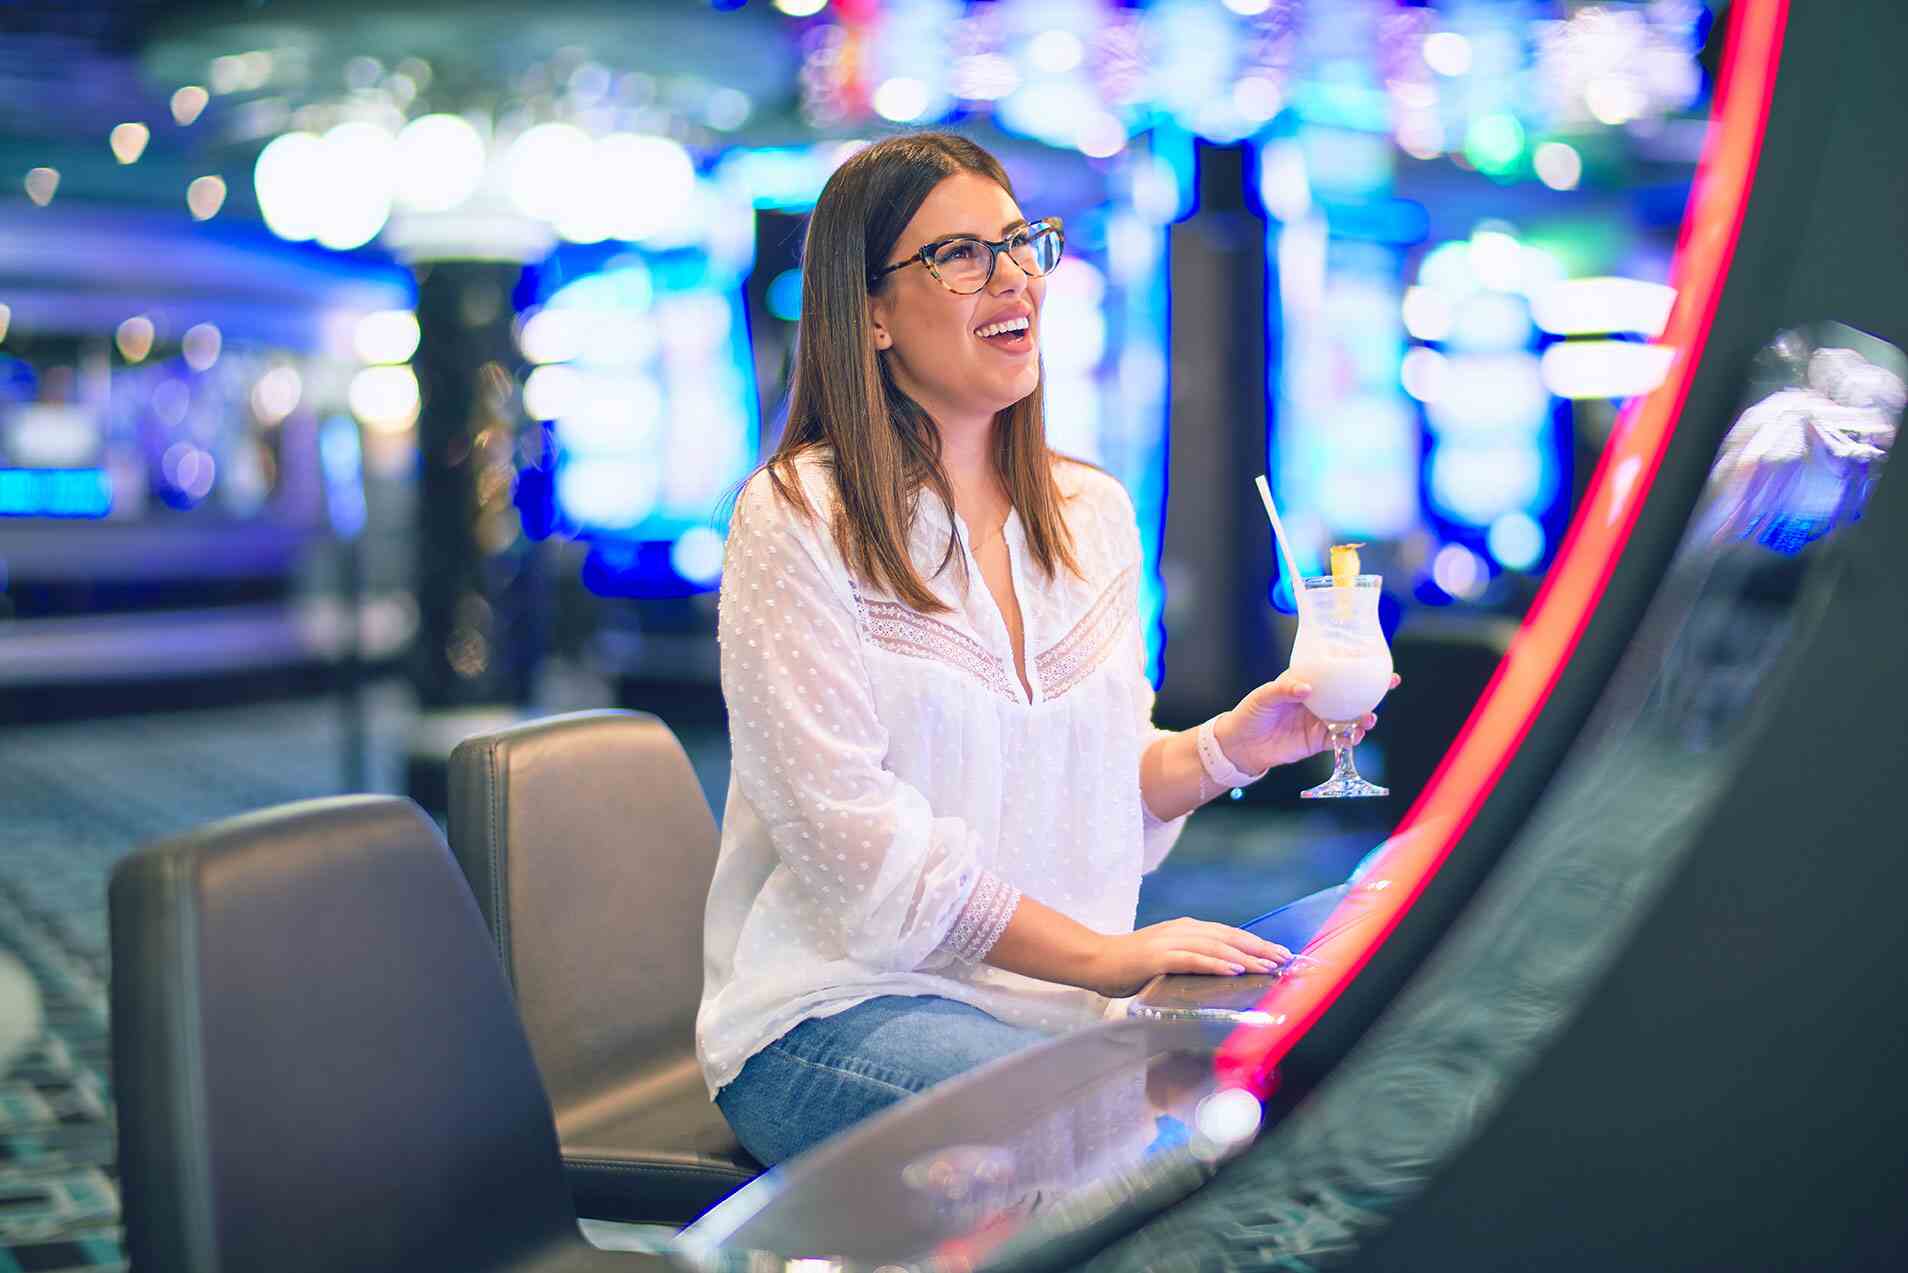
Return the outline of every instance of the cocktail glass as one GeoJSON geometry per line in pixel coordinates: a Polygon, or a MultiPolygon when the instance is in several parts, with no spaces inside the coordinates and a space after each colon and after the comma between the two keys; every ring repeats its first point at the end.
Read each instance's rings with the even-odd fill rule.
{"type": "Polygon", "coordinates": [[[1289,666],[1294,674],[1312,687],[1305,706],[1326,725],[1334,756],[1334,771],[1326,781],[1300,794],[1308,799],[1386,796],[1389,789],[1368,782],[1358,774],[1353,758],[1353,733],[1388,691],[1393,670],[1391,654],[1377,616],[1382,576],[1358,574],[1342,587],[1330,576],[1304,578],[1299,599],[1300,623],[1289,666]]]}

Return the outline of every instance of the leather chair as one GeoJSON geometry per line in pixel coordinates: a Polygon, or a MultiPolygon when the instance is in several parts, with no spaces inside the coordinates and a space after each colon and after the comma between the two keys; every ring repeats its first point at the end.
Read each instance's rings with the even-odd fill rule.
{"type": "Polygon", "coordinates": [[[449,838],[493,934],[555,1111],[562,1154],[580,1214],[601,1219],[686,1224],[760,1173],[709,1098],[694,1052],[694,1025],[703,978],[702,925],[718,842],[715,824],[686,754],[667,725],[647,714],[608,710],[547,718],[465,740],[451,754],[449,838]]]}
{"type": "Polygon", "coordinates": [[[113,1055],[127,1239],[133,1266],[151,1273],[419,1273],[423,1270],[529,1273],[671,1267],[661,1257],[598,1251],[581,1239],[560,1162],[551,1111],[475,904],[434,824],[411,802],[389,797],[341,797],[292,805],[226,821],[162,843],[121,862],[110,883],[113,1055]]]}

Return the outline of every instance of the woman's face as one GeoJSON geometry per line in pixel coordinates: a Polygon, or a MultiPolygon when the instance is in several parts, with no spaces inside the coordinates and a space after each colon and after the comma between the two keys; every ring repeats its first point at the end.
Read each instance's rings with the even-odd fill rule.
{"type": "MultiPolygon", "coordinates": [[[[919,260],[888,275],[868,302],[876,347],[884,352],[898,386],[942,426],[991,420],[995,414],[1028,396],[1038,386],[1040,318],[1046,280],[1028,275],[1005,253],[997,255],[993,276],[978,293],[960,296],[946,289],[919,260]],[[982,337],[980,330],[1024,317],[1027,330],[982,337]]],[[[1021,209],[1001,186],[982,174],[964,171],[944,179],[926,198],[880,267],[909,259],[924,244],[959,234],[996,242],[1025,222],[1021,209]]]]}

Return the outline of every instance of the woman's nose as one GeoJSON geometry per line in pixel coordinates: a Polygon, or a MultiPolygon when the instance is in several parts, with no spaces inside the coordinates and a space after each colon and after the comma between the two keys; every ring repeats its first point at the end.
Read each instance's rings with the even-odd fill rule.
{"type": "Polygon", "coordinates": [[[997,252],[994,272],[989,291],[995,294],[1003,294],[1024,289],[1030,277],[1008,250],[1004,248],[997,252]]]}

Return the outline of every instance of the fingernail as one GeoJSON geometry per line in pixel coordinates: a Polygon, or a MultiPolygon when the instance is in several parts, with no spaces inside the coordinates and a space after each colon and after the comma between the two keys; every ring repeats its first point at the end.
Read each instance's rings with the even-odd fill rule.
{"type": "Polygon", "coordinates": [[[1243,966],[1235,963],[1229,963],[1228,966],[1233,974],[1236,975],[1244,973],[1245,969],[1243,966]]]}

